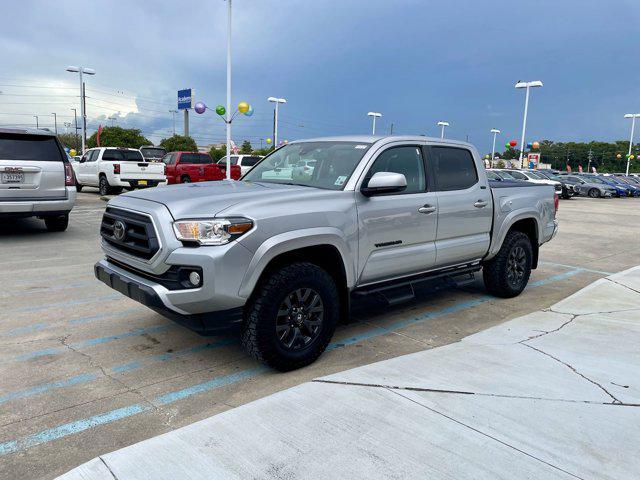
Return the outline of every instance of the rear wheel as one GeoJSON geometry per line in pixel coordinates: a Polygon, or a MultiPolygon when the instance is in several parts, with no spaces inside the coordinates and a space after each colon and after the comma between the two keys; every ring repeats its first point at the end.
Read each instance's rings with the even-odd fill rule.
{"type": "Polygon", "coordinates": [[[242,335],[243,346],[253,357],[275,369],[282,371],[288,371],[303,367],[312,363],[324,352],[332,337],[339,317],[339,305],[340,301],[337,288],[333,279],[325,270],[311,263],[299,262],[284,267],[272,273],[260,283],[254,298],[246,311],[242,335]]]}
{"type": "Polygon", "coordinates": [[[111,188],[107,179],[106,176],[102,175],[99,180],[99,192],[101,196],[109,195],[111,192],[111,188]]]}
{"type": "Polygon", "coordinates": [[[600,191],[595,188],[593,188],[588,191],[588,196],[592,198],[599,198],[600,196],[600,191]]]}
{"type": "Polygon", "coordinates": [[[44,219],[47,230],[51,232],[58,232],[65,231],[68,226],[69,215],[65,213],[65,215],[46,217],[44,219]]]}
{"type": "Polygon", "coordinates": [[[181,183],[191,183],[191,179],[190,178],[188,175],[183,175],[181,178],[181,183]]]}
{"type": "Polygon", "coordinates": [[[483,277],[485,286],[490,293],[496,296],[506,298],[514,297],[520,294],[526,286],[530,276],[533,256],[531,241],[527,235],[518,231],[510,231],[506,236],[500,250],[496,256],[483,266],[483,277]]]}

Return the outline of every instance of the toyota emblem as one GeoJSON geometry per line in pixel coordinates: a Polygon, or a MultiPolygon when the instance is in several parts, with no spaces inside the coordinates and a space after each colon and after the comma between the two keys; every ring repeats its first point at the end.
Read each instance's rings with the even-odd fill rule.
{"type": "Polygon", "coordinates": [[[126,235],[126,227],[124,223],[120,220],[116,220],[113,227],[113,234],[115,239],[119,241],[123,241],[125,239],[126,235]]]}

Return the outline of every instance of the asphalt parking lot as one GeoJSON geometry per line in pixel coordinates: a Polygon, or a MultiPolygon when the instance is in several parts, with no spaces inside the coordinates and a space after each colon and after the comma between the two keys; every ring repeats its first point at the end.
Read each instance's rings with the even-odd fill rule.
{"type": "Polygon", "coordinates": [[[560,202],[558,236],[541,250],[541,263],[521,297],[508,300],[487,297],[480,282],[460,288],[440,290],[395,308],[359,308],[351,324],[339,327],[329,350],[311,367],[285,374],[272,372],[252,361],[243,351],[234,337],[200,337],[105,287],[93,278],[92,266],[100,257],[98,228],[105,202],[89,189],[80,194],[66,233],[47,233],[42,222],[33,219],[0,224],[0,354],[0,478],[52,478],[96,456],[173,429],[308,380],[372,362],[451,343],[467,335],[530,312],[545,308],[601,277],[638,264],[640,199],[575,199],[560,202]]]}

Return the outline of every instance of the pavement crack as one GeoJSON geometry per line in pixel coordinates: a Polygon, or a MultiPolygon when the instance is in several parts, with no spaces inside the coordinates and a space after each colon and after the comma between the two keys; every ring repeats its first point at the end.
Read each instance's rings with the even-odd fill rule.
{"type": "Polygon", "coordinates": [[[613,283],[623,287],[632,291],[636,293],[640,294],[640,290],[635,289],[631,287],[630,286],[616,281],[609,277],[606,277],[605,280],[606,280],[613,283]]]}
{"type": "Polygon", "coordinates": [[[509,443],[479,429],[473,426],[463,422],[445,413],[430,407],[397,391],[389,390],[391,392],[415,404],[463,427],[501,444],[506,447],[518,452],[532,459],[542,463],[556,470],[564,473],[576,479],[584,480],[583,478],[575,474],[549,462],[509,443]]]}
{"type": "Polygon", "coordinates": [[[624,404],[599,383],[583,374],[570,364],[565,362],[551,354],[529,344],[523,342],[519,342],[524,346],[544,355],[565,366],[577,375],[587,381],[591,383],[600,389],[608,396],[612,399],[611,403],[616,404],[624,404]]]}
{"type": "MultiPolygon", "coordinates": [[[[572,316],[570,319],[563,323],[558,327],[554,329],[546,331],[542,331],[537,335],[523,339],[517,343],[523,343],[545,336],[549,334],[554,333],[559,331],[572,322],[580,315],[576,314],[568,314],[572,316]]],[[[553,313],[558,313],[557,311],[553,313]]],[[[562,315],[567,315],[566,313],[562,315]]]]}
{"type": "Polygon", "coordinates": [[[103,456],[100,456],[98,457],[103,464],[104,465],[115,480],[119,480],[118,478],[106,462],[102,457],[103,456]]]}

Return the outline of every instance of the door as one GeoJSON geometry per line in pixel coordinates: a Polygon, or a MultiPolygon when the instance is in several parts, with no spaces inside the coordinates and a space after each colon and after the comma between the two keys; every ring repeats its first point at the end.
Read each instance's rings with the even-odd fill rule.
{"type": "Polygon", "coordinates": [[[83,164],[84,166],[85,181],[83,181],[83,184],[97,186],[98,184],[98,159],[100,155],[101,149],[96,149],[88,152],[87,161],[83,164]]]}
{"type": "Polygon", "coordinates": [[[486,254],[489,248],[493,209],[491,193],[486,181],[480,181],[475,160],[471,151],[467,148],[447,146],[430,146],[429,151],[429,160],[437,191],[438,205],[438,223],[436,241],[436,263],[439,268],[480,259],[486,254]]]}
{"type": "Polygon", "coordinates": [[[407,187],[403,192],[366,197],[359,190],[355,192],[359,227],[359,266],[361,266],[360,285],[422,272],[428,270],[434,266],[436,255],[435,244],[437,221],[437,198],[434,192],[429,191],[422,147],[418,145],[403,145],[386,148],[378,155],[369,169],[360,187],[366,187],[371,177],[378,172],[391,172],[403,174],[407,181],[407,187]]]}

